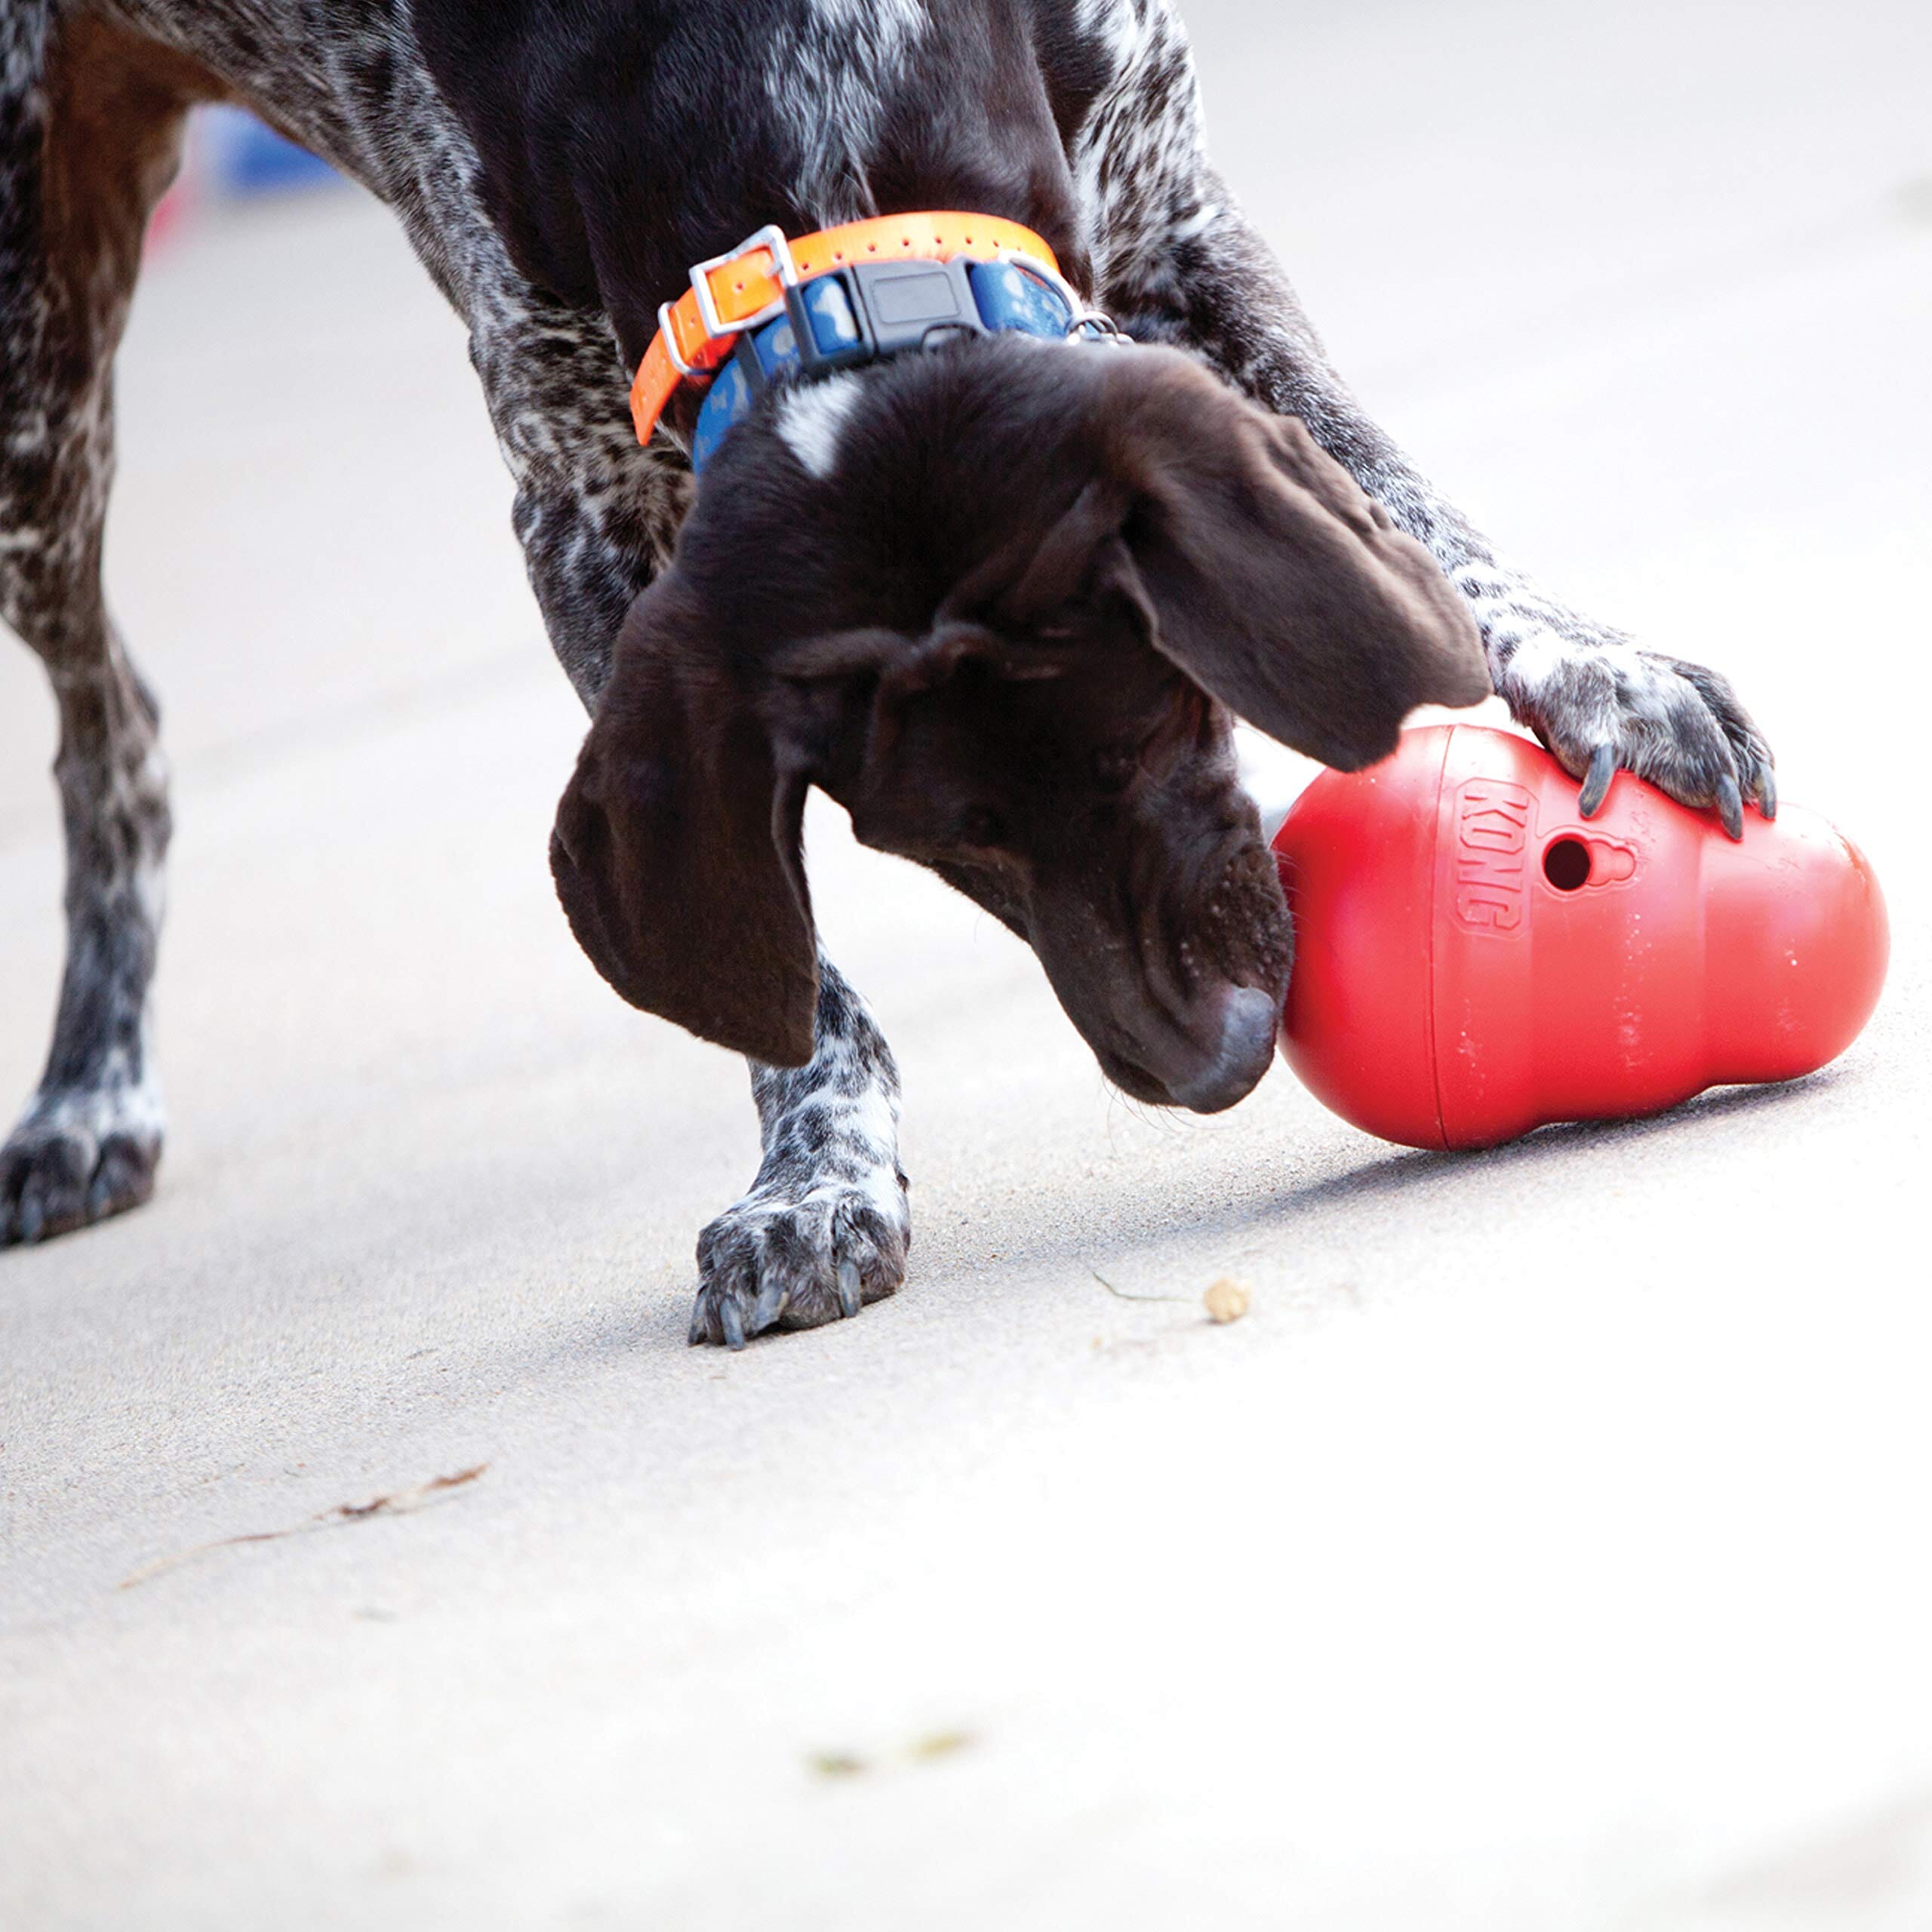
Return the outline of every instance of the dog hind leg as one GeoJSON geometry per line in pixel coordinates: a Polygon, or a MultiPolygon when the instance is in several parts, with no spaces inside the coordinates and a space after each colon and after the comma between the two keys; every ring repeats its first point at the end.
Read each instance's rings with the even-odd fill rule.
{"type": "Polygon", "coordinates": [[[39,1087],[0,1152],[0,1246],[54,1235],[139,1204],[151,1193],[163,1134],[163,1113],[150,1050],[149,1013],[170,820],[155,706],[107,614],[100,580],[102,532],[112,465],[112,362],[136,278],[146,219],[174,168],[186,100],[180,63],[84,17],[56,21],[47,0],[14,0],[0,13],[0,616],[44,661],[56,694],[60,740],[55,767],[66,832],[67,954],[51,1049],[39,1087]]]}

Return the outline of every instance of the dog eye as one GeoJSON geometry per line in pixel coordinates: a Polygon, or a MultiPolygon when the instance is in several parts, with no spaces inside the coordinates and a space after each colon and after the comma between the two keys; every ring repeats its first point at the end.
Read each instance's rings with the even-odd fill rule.
{"type": "Polygon", "coordinates": [[[1140,763],[1140,748],[1137,746],[1113,746],[1103,749],[1096,755],[1094,762],[1094,775],[1100,783],[1107,789],[1123,789],[1134,777],[1140,763]]]}
{"type": "Polygon", "coordinates": [[[968,847],[988,850],[1000,848],[1006,841],[1006,828],[1001,817],[989,807],[977,806],[965,811],[959,822],[957,835],[960,842],[968,847]]]}

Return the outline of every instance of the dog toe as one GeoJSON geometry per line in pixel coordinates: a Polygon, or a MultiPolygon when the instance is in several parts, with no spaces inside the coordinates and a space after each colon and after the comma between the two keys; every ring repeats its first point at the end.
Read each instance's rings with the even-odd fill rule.
{"type": "Polygon", "coordinates": [[[0,1149],[0,1246],[32,1245],[78,1229],[146,1201],[152,1192],[160,1150],[158,1139],[112,1130],[97,1139],[93,1131],[63,1126],[30,1115],[0,1149]]]}
{"type": "Polygon", "coordinates": [[[699,1260],[702,1278],[689,1330],[691,1342],[737,1348],[761,1334],[814,1327],[857,1315],[865,1306],[894,1294],[903,1281],[910,1232],[904,1214],[891,1214],[862,1187],[817,1187],[796,1200],[755,1195],[713,1222],[700,1240],[699,1260]]]}

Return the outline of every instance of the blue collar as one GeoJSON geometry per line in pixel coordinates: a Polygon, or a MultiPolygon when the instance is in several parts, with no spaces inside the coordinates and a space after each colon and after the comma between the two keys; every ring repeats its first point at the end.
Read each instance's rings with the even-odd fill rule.
{"type": "Polygon", "coordinates": [[[851,265],[799,283],[788,290],[784,316],[740,334],[731,357],[720,368],[700,411],[691,448],[693,468],[700,472],[728,432],[773,383],[857,366],[959,335],[1013,332],[1059,341],[1100,320],[1075,309],[1060,288],[1016,260],[984,261],[961,257],[946,262],[924,260],[851,265]]]}

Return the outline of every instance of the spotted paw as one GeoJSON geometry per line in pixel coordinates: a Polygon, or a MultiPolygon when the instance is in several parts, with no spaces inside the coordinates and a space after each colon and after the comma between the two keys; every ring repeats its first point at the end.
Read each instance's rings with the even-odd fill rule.
{"type": "Polygon", "coordinates": [[[0,1149],[0,1247],[33,1243],[66,1233],[144,1203],[152,1193],[162,1146],[162,1129],[147,1105],[128,1105],[122,1097],[83,1093],[38,1098],[0,1149]]]}
{"type": "Polygon", "coordinates": [[[911,1232],[903,1177],[891,1171],[857,1184],[821,1180],[799,1193],[781,1184],[762,1185],[709,1226],[700,1238],[697,1254],[702,1278],[690,1327],[690,1342],[737,1347],[766,1331],[811,1327],[857,1314],[863,1306],[893,1294],[903,1283],[911,1232]]]}
{"type": "Polygon", "coordinates": [[[1615,644],[1582,643],[1546,632],[1515,643],[1495,666],[1495,685],[1518,720],[1533,730],[1564,768],[1583,783],[1580,809],[1586,818],[1600,811],[1617,771],[1630,770],[1688,807],[1715,809],[1731,838],[1742,838],[1744,804],[1754,803],[1767,819],[1776,816],[1777,795],[1772,754],[1725,678],[1703,666],[1615,644]]]}

